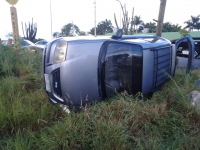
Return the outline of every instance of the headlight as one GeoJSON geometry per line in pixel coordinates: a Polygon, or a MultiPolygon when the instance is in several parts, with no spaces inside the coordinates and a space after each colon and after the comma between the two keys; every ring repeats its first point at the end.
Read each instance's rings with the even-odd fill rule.
{"type": "Polygon", "coordinates": [[[55,49],[54,56],[54,64],[64,61],[65,59],[67,48],[67,42],[63,40],[62,40],[58,42],[55,49]]]}

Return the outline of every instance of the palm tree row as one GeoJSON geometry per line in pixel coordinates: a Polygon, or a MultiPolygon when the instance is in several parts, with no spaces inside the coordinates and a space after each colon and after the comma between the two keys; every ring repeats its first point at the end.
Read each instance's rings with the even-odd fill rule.
{"type": "Polygon", "coordinates": [[[196,16],[195,18],[195,16],[191,16],[191,19],[188,20],[184,22],[186,25],[184,28],[185,29],[189,29],[189,31],[191,31],[195,30],[195,29],[199,31],[200,29],[200,15],[196,16]]]}
{"type": "MultiPolygon", "coordinates": [[[[154,22],[144,23],[144,22],[141,18],[141,16],[134,16],[133,21],[131,21],[131,25],[132,23],[134,27],[134,29],[133,29],[135,33],[142,32],[143,29],[146,28],[147,28],[148,31],[146,32],[151,33],[155,33],[156,31],[156,23],[154,22]]],[[[163,22],[163,27],[162,32],[178,32],[181,28],[182,27],[178,24],[173,24],[169,22],[165,22],[164,24],[163,22]]],[[[131,29],[129,29],[130,31],[130,35],[131,33],[131,29]]]]}
{"type": "MultiPolygon", "coordinates": [[[[133,20],[134,28],[134,30],[137,34],[137,32],[141,32],[144,28],[147,28],[149,33],[154,33],[156,30],[156,23],[152,22],[146,23],[143,22],[145,21],[141,20],[141,16],[135,16],[133,20]]],[[[191,16],[191,19],[188,19],[190,20],[183,22],[187,25],[182,29],[189,29],[189,31],[198,30],[199,32],[200,28],[200,15],[196,16],[195,18],[195,16],[191,16]]],[[[177,32],[183,28],[178,24],[172,24],[169,22],[165,22],[164,24],[163,22],[163,27],[162,32],[177,32]]]]}

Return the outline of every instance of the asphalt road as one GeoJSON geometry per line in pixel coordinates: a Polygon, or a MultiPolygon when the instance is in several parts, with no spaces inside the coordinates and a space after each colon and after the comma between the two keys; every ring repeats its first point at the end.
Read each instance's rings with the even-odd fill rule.
{"type": "MultiPolygon", "coordinates": [[[[182,57],[177,57],[178,59],[178,63],[177,67],[186,67],[187,65],[188,58],[182,57]]],[[[194,69],[196,69],[200,68],[200,59],[194,59],[193,65],[194,69]]]]}

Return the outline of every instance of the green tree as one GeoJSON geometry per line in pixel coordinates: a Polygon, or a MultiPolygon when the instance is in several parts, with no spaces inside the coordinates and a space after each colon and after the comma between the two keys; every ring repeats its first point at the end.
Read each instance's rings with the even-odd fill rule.
{"type": "Polygon", "coordinates": [[[80,31],[79,35],[81,36],[85,36],[86,34],[86,32],[82,31],[80,31]]]}
{"type": "Polygon", "coordinates": [[[172,24],[169,22],[165,22],[164,24],[163,22],[163,27],[162,32],[172,32],[172,24]]]}
{"type": "Polygon", "coordinates": [[[175,24],[172,25],[173,31],[174,32],[179,32],[177,31],[181,30],[182,27],[178,24],[175,25],[175,24]]]}
{"type": "Polygon", "coordinates": [[[80,31],[79,27],[76,25],[71,23],[67,23],[69,24],[64,25],[61,30],[61,34],[59,35],[64,36],[70,36],[79,35],[80,31]]]}
{"type": "Polygon", "coordinates": [[[138,33],[143,32],[141,31],[145,28],[144,27],[143,25],[139,25],[137,31],[138,33]]]}
{"type": "Polygon", "coordinates": [[[195,29],[199,30],[200,28],[200,24],[199,26],[200,20],[200,15],[196,16],[195,18],[195,16],[191,16],[191,19],[188,20],[184,22],[186,25],[184,28],[185,29],[189,29],[189,31],[193,31],[195,29]]]}
{"type": "Polygon", "coordinates": [[[162,32],[178,32],[181,28],[181,26],[177,24],[176,25],[169,22],[165,22],[164,24],[163,22],[163,27],[162,32]]]}
{"type": "Polygon", "coordinates": [[[196,26],[196,28],[199,32],[200,28],[200,22],[198,22],[196,26]]]}
{"type": "MultiPolygon", "coordinates": [[[[134,17],[134,26],[136,26],[136,34],[138,29],[137,29],[138,25],[142,24],[143,23],[143,20],[141,20],[141,16],[136,16],[134,17]]],[[[135,28],[135,27],[134,28],[135,28]]]]}
{"type": "MultiPolygon", "coordinates": [[[[112,24],[110,20],[105,19],[105,21],[103,21],[99,22],[97,26],[96,27],[96,34],[99,35],[105,35],[107,33],[112,33],[113,32],[113,28],[112,24]]],[[[90,33],[94,35],[94,26],[91,30],[90,28],[90,33]]]]}
{"type": "Polygon", "coordinates": [[[54,38],[57,38],[61,36],[61,33],[57,32],[54,32],[53,35],[54,38]]]}
{"type": "Polygon", "coordinates": [[[148,28],[148,33],[155,33],[156,31],[156,23],[152,22],[148,22],[150,23],[143,24],[144,28],[148,28]]]}
{"type": "Polygon", "coordinates": [[[181,35],[181,37],[185,37],[187,34],[188,36],[190,32],[184,29],[180,29],[179,32],[181,35]]]}

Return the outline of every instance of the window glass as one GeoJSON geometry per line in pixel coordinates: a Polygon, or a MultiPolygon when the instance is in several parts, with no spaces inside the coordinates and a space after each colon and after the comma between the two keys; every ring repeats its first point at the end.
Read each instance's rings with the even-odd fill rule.
{"type": "Polygon", "coordinates": [[[134,88],[140,88],[141,84],[139,87],[138,85],[141,80],[142,57],[142,50],[140,46],[131,44],[117,43],[109,43],[107,47],[107,51],[105,59],[105,78],[106,92],[108,97],[112,95],[114,91],[120,91],[125,90],[129,93],[132,93],[134,88]]]}

